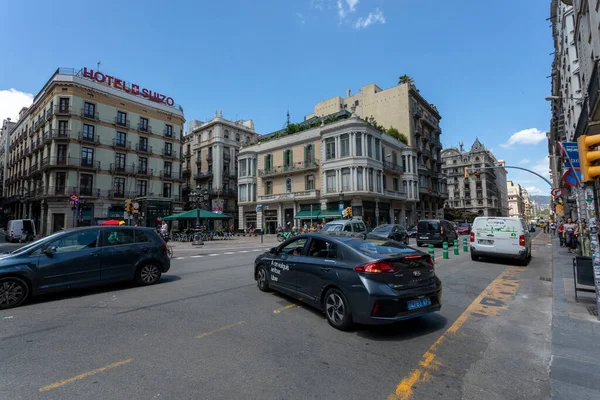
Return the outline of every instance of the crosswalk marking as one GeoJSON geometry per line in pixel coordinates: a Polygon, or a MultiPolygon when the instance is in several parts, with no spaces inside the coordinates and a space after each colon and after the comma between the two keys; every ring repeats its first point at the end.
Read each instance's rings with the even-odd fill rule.
{"type": "Polygon", "coordinates": [[[264,249],[254,249],[252,250],[243,250],[235,252],[214,253],[205,255],[195,255],[184,257],[177,257],[172,259],[175,260],[183,260],[187,259],[194,258],[213,257],[221,255],[230,255],[243,253],[256,252],[262,252],[266,250],[264,249]]]}
{"type": "Polygon", "coordinates": [[[196,256],[191,256],[191,258],[201,258],[204,256],[200,255],[194,255],[196,256]]]}
{"type": "Polygon", "coordinates": [[[210,254],[207,256],[217,256],[220,254],[210,254]]]}
{"type": "Polygon", "coordinates": [[[234,254],[234,252],[226,252],[222,254],[229,255],[234,254]]]}

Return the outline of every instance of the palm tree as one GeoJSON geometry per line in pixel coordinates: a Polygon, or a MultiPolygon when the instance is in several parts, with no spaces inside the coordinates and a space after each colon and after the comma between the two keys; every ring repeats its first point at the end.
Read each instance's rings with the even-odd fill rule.
{"type": "Polygon", "coordinates": [[[401,76],[400,75],[398,84],[404,84],[408,83],[413,84],[414,82],[414,80],[409,76],[405,74],[401,76]]]}

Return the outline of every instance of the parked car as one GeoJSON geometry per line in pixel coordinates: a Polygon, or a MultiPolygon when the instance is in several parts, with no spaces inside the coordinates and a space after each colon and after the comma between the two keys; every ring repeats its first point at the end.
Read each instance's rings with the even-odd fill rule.
{"type": "Polygon", "coordinates": [[[449,221],[441,219],[434,219],[430,220],[419,220],[417,226],[417,246],[421,246],[424,244],[442,245],[444,241],[452,244],[454,240],[458,240],[458,235],[452,223],[449,221]]]}
{"type": "Polygon", "coordinates": [[[33,241],[36,235],[36,230],[35,225],[33,220],[29,219],[17,219],[8,221],[7,226],[5,230],[5,241],[10,242],[28,242],[33,241]]]}
{"type": "Polygon", "coordinates": [[[532,241],[528,226],[524,220],[520,218],[508,217],[477,217],[473,223],[472,231],[470,235],[470,248],[472,260],[477,260],[482,257],[498,257],[518,260],[523,265],[527,265],[531,257],[532,247],[532,241]]]}
{"type": "Polygon", "coordinates": [[[408,229],[408,233],[410,238],[416,238],[417,232],[417,227],[415,226],[413,226],[408,229]]]}
{"type": "Polygon", "coordinates": [[[389,239],[409,245],[409,238],[407,230],[403,226],[395,224],[384,224],[376,227],[366,236],[368,237],[389,239]]]}
{"type": "Polygon", "coordinates": [[[367,228],[363,221],[358,219],[350,219],[346,220],[337,220],[326,223],[321,230],[321,233],[325,233],[331,235],[343,236],[358,237],[364,239],[367,233],[367,228]]]}
{"type": "Polygon", "coordinates": [[[421,316],[441,309],[442,283],[436,275],[433,263],[429,255],[394,241],[374,239],[370,238],[365,240],[349,237],[314,234],[305,234],[293,238],[257,257],[254,266],[254,277],[260,290],[264,292],[275,290],[294,297],[324,312],[330,325],[341,330],[349,329],[353,323],[372,324],[388,324],[397,321],[421,316]]]}
{"type": "Polygon", "coordinates": [[[167,254],[167,246],[160,236],[151,228],[116,226],[96,226],[64,230],[29,244],[10,253],[0,255],[0,310],[20,306],[29,296],[68,289],[103,284],[118,281],[131,280],[140,285],[150,285],[159,281],[162,274],[170,269],[170,259],[167,254]]]}
{"type": "Polygon", "coordinates": [[[459,223],[457,227],[457,232],[459,235],[466,234],[470,234],[471,230],[471,225],[468,223],[459,223]]]}

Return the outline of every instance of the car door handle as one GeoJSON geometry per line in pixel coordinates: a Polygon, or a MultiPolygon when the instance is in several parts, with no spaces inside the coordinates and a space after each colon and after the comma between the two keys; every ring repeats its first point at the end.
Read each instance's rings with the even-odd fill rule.
{"type": "Polygon", "coordinates": [[[99,253],[95,252],[94,253],[90,253],[90,256],[94,257],[98,257],[99,255],[99,253]]]}
{"type": "Polygon", "coordinates": [[[328,267],[323,267],[322,266],[321,271],[326,272],[330,271],[332,269],[328,267]]]}

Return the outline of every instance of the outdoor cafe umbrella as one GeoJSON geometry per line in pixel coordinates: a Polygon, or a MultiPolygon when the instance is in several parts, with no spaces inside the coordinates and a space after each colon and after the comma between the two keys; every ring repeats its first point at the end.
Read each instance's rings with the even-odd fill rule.
{"type": "Polygon", "coordinates": [[[194,209],[185,212],[168,216],[161,219],[164,220],[194,220],[197,218],[201,219],[216,220],[229,220],[233,217],[222,214],[215,213],[205,210],[200,210],[194,209]]]}
{"type": "Polygon", "coordinates": [[[117,226],[126,224],[125,223],[124,221],[114,220],[108,220],[103,222],[99,225],[117,226]]]}

